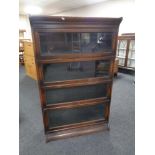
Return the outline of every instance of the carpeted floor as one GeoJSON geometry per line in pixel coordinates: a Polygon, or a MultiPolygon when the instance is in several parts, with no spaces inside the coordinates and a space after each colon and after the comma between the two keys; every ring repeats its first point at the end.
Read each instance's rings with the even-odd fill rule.
{"type": "Polygon", "coordinates": [[[66,139],[45,143],[45,139],[44,135],[40,104],[39,99],[39,95],[36,81],[32,80],[32,79],[25,75],[24,67],[20,66],[19,73],[20,71],[20,88],[19,86],[20,92],[20,116],[19,120],[20,122],[20,140],[19,138],[20,146],[20,155],[134,155],[135,150],[134,133],[135,124],[134,123],[134,118],[135,114],[134,111],[135,91],[135,87],[133,83],[134,77],[126,74],[118,73],[118,77],[114,79],[113,86],[112,98],[111,109],[110,122],[111,130],[94,134],[77,137],[66,139]]]}

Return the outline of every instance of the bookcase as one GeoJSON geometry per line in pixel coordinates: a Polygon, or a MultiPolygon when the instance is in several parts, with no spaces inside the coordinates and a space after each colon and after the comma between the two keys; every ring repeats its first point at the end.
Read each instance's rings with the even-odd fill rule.
{"type": "Polygon", "coordinates": [[[37,71],[38,85],[39,89],[45,136],[46,134],[46,141],[82,135],[105,130],[105,129],[109,129],[109,124],[110,106],[112,90],[113,72],[113,68],[115,61],[119,25],[123,18],[94,18],[70,17],[36,16],[30,16],[30,22],[32,30],[34,47],[35,59],[37,71]]]}

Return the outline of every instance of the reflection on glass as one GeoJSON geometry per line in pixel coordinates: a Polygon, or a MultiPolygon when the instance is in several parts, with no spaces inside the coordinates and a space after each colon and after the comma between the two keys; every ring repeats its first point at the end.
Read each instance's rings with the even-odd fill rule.
{"type": "Polygon", "coordinates": [[[122,58],[126,58],[125,57],[126,50],[124,49],[119,49],[119,52],[118,57],[122,58]]]}
{"type": "Polygon", "coordinates": [[[128,59],[127,66],[127,67],[131,67],[134,68],[135,66],[135,60],[133,59],[128,59]]]}
{"type": "Polygon", "coordinates": [[[134,50],[129,50],[128,57],[128,58],[133,59],[135,59],[135,51],[134,50]]]}
{"type": "Polygon", "coordinates": [[[135,42],[136,41],[132,40],[131,39],[129,49],[128,58],[133,59],[135,59],[135,42]]]}
{"type": "Polygon", "coordinates": [[[127,41],[125,40],[119,40],[118,42],[117,53],[117,57],[120,58],[125,58],[126,50],[127,45],[127,41]]]}
{"type": "Polygon", "coordinates": [[[130,46],[129,49],[134,50],[135,50],[135,40],[131,40],[130,42],[130,46]]]}
{"type": "Polygon", "coordinates": [[[110,62],[109,60],[99,60],[97,61],[92,61],[74,62],[65,63],[53,64],[45,64],[43,65],[44,77],[44,81],[47,82],[61,81],[66,80],[80,79],[84,78],[101,77],[107,77],[109,76],[110,62]]]}
{"type": "Polygon", "coordinates": [[[127,40],[119,40],[119,49],[126,49],[127,45],[127,40]]]}
{"type": "Polygon", "coordinates": [[[106,49],[111,49],[112,47],[112,33],[107,32],[105,33],[89,32],[91,33],[76,33],[78,32],[70,33],[69,32],[65,33],[56,32],[54,33],[40,33],[41,54],[42,55],[57,55],[61,54],[78,53],[86,53],[101,52],[106,49]]]}
{"type": "Polygon", "coordinates": [[[119,65],[124,66],[125,64],[125,58],[119,58],[119,65]]]}
{"type": "Polygon", "coordinates": [[[88,99],[93,98],[106,97],[106,95],[107,85],[105,84],[98,84],[96,85],[84,86],[69,88],[54,89],[46,90],[46,100],[47,104],[52,104],[62,102],[67,102],[79,100],[88,99]]]}
{"type": "Polygon", "coordinates": [[[119,65],[124,66],[125,64],[125,59],[127,44],[127,40],[119,40],[117,46],[117,57],[119,61],[119,65]]]}
{"type": "Polygon", "coordinates": [[[104,119],[104,111],[105,105],[103,104],[99,104],[97,105],[86,107],[82,107],[70,109],[65,110],[67,109],[53,110],[48,112],[49,124],[49,126],[50,128],[59,126],[63,125],[67,125],[77,123],[88,121],[96,120],[100,119],[104,119]]]}

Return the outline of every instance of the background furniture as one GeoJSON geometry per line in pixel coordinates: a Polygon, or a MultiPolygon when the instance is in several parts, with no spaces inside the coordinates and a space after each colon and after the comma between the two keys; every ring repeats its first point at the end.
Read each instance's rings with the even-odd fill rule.
{"type": "Polygon", "coordinates": [[[113,73],[113,69],[115,61],[117,42],[117,38],[119,25],[123,18],[89,18],[69,17],[35,16],[31,16],[30,21],[32,29],[34,47],[38,81],[44,126],[44,129],[46,137],[46,141],[54,140],[62,138],[81,135],[109,129],[109,122],[110,104],[112,88],[113,73]]]}
{"type": "Polygon", "coordinates": [[[20,29],[19,32],[19,64],[24,65],[24,42],[26,41],[30,41],[30,39],[26,39],[25,36],[26,30],[24,29],[20,29]]]}
{"type": "Polygon", "coordinates": [[[113,73],[114,71],[114,76],[117,76],[118,72],[118,67],[119,61],[120,60],[116,59],[114,65],[114,69],[113,73]]]}
{"type": "Polygon", "coordinates": [[[22,65],[24,65],[24,49],[23,45],[24,33],[27,31],[23,29],[22,29],[20,30],[19,31],[19,63],[22,65]]]}
{"type": "Polygon", "coordinates": [[[24,65],[24,52],[23,41],[21,40],[19,40],[19,64],[24,65]]]}
{"type": "Polygon", "coordinates": [[[33,46],[32,42],[25,41],[24,43],[23,41],[24,49],[24,56],[25,66],[26,74],[30,77],[35,80],[37,80],[36,66],[35,62],[34,53],[33,46]]]}
{"type": "Polygon", "coordinates": [[[135,34],[133,33],[125,33],[118,37],[117,52],[117,57],[119,61],[119,68],[122,68],[134,70],[135,68],[135,34]]]}

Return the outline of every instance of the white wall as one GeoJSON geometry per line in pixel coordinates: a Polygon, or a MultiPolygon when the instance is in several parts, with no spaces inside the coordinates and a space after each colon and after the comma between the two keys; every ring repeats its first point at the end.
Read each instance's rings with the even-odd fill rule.
{"type": "Polygon", "coordinates": [[[134,17],[135,17],[134,10],[134,0],[107,0],[109,1],[102,2],[97,4],[84,7],[68,11],[57,14],[54,15],[59,16],[74,16],[91,17],[123,17],[123,20],[120,26],[119,33],[119,34],[124,33],[133,33],[135,32],[134,17]]]}
{"type": "Polygon", "coordinates": [[[23,29],[26,30],[26,33],[23,34],[25,35],[24,38],[27,39],[31,39],[32,41],[31,32],[30,24],[28,16],[24,15],[20,15],[19,18],[19,29],[23,29]]]}
{"type": "MultiPolygon", "coordinates": [[[[80,8],[64,12],[58,14],[54,14],[54,16],[72,16],[91,17],[123,17],[123,20],[120,26],[119,33],[119,34],[124,33],[133,33],[135,32],[134,17],[135,17],[134,10],[134,0],[108,0],[108,1],[80,8]]],[[[26,31],[26,37],[27,39],[31,39],[31,30],[29,21],[28,16],[20,15],[19,21],[20,20],[19,24],[19,28],[21,29],[25,29],[26,31]]]]}

